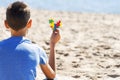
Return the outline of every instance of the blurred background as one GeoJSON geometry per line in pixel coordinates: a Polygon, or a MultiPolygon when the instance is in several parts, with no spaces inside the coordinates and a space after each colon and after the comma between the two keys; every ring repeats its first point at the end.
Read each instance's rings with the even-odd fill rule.
{"type": "MultiPolygon", "coordinates": [[[[86,12],[101,13],[108,13],[119,14],[120,12],[120,7],[119,3],[120,5],[120,0],[21,0],[19,1],[23,1],[27,3],[33,8],[41,9],[54,10],[65,11],[80,12],[86,12]]],[[[17,1],[15,0],[0,0],[0,7],[5,7],[10,3],[14,1],[17,1]]]]}

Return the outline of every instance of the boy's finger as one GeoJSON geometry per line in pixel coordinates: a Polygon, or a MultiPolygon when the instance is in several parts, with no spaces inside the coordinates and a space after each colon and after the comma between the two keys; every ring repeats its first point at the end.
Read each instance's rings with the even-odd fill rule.
{"type": "Polygon", "coordinates": [[[59,29],[58,31],[57,29],[52,32],[55,34],[59,34],[59,29]]]}

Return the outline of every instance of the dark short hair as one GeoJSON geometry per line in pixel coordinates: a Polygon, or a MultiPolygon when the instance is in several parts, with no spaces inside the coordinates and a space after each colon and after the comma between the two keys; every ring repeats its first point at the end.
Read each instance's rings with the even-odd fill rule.
{"type": "Polygon", "coordinates": [[[22,2],[18,1],[15,2],[8,6],[6,13],[6,21],[8,22],[9,28],[10,26],[13,30],[17,31],[23,28],[27,25],[27,23],[30,18],[30,10],[26,4],[22,2]]]}

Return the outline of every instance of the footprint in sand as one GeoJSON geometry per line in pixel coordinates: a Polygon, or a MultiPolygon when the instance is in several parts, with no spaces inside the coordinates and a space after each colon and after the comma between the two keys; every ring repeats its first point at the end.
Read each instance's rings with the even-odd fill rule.
{"type": "Polygon", "coordinates": [[[76,55],[74,56],[77,57],[81,56],[82,55],[78,54],[76,55]]]}
{"type": "Polygon", "coordinates": [[[118,58],[120,58],[120,54],[114,54],[113,57],[118,58]]]}
{"type": "Polygon", "coordinates": [[[80,78],[80,76],[78,75],[75,75],[71,77],[75,78],[80,78]]]}
{"type": "Polygon", "coordinates": [[[111,46],[104,44],[102,45],[97,46],[100,47],[106,50],[112,49],[111,48],[111,46]]]}
{"type": "Polygon", "coordinates": [[[65,54],[62,52],[57,52],[57,54],[61,55],[65,54]]]}
{"type": "Polygon", "coordinates": [[[31,42],[34,44],[36,44],[36,42],[34,41],[31,42]]]}
{"type": "Polygon", "coordinates": [[[69,56],[69,54],[67,53],[65,53],[64,56],[69,56]]]}
{"type": "Polygon", "coordinates": [[[78,63],[76,61],[72,61],[72,63],[78,63]]]}
{"type": "Polygon", "coordinates": [[[110,77],[115,78],[120,77],[120,75],[116,74],[112,74],[114,75],[107,75],[110,77]]]}
{"type": "Polygon", "coordinates": [[[49,41],[45,41],[45,44],[48,45],[49,45],[49,41]]]}
{"type": "Polygon", "coordinates": [[[64,64],[60,63],[56,66],[58,66],[57,69],[58,70],[63,70],[63,65],[64,64]]]}
{"type": "Polygon", "coordinates": [[[80,61],[85,59],[83,58],[79,58],[80,61]]]}
{"type": "Polygon", "coordinates": [[[58,57],[55,59],[59,60],[61,58],[58,57]]]}
{"type": "Polygon", "coordinates": [[[115,66],[115,67],[120,68],[120,64],[116,65],[115,66]]]}
{"type": "Polygon", "coordinates": [[[73,63],[75,64],[71,67],[76,68],[80,67],[80,65],[75,63],[73,63]]]}

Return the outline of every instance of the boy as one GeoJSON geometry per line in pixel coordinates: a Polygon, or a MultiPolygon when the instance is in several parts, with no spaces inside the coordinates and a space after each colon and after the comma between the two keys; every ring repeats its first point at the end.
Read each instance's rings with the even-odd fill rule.
{"type": "Polygon", "coordinates": [[[28,7],[25,3],[18,1],[15,2],[8,6],[6,13],[6,17],[5,24],[6,28],[8,28],[9,29],[11,33],[11,37],[7,39],[0,42],[0,80],[35,80],[36,76],[36,66],[39,64],[46,77],[51,80],[55,78],[56,73],[55,60],[55,51],[54,53],[55,44],[59,41],[60,37],[59,31],[58,30],[54,31],[53,32],[51,36],[50,43],[50,50],[49,61],[47,61],[47,57],[45,52],[41,48],[34,44],[29,40],[25,38],[27,32],[30,27],[31,27],[32,21],[30,18],[30,11],[28,7]]]}

